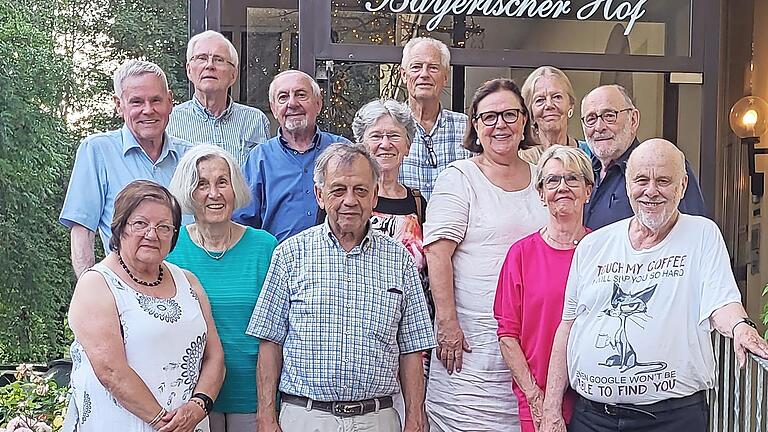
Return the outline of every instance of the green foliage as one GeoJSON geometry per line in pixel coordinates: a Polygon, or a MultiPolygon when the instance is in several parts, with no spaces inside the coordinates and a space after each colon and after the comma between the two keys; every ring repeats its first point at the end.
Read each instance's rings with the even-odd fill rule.
{"type": "Polygon", "coordinates": [[[23,425],[34,431],[43,430],[59,431],[62,426],[66,408],[67,387],[58,387],[54,380],[46,380],[32,372],[31,367],[23,364],[17,368],[16,381],[0,388],[0,425],[10,426],[14,429],[23,425]]]}

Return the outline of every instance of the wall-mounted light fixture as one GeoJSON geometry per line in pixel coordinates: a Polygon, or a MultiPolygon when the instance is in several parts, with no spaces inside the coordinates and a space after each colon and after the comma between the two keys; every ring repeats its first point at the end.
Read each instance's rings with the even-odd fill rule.
{"type": "Polygon", "coordinates": [[[755,155],[760,154],[768,154],[768,149],[764,148],[755,148],[756,144],[760,142],[759,137],[765,133],[768,128],[768,103],[761,98],[753,96],[746,96],[737,101],[731,109],[729,116],[729,123],[732,130],[741,140],[742,145],[746,145],[748,149],[748,163],[750,179],[750,186],[751,194],[757,197],[762,197],[764,193],[764,174],[755,172],[755,155]]]}

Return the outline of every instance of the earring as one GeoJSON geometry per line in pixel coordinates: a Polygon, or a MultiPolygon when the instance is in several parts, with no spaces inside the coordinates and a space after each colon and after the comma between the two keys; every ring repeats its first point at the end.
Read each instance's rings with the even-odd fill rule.
{"type": "Polygon", "coordinates": [[[573,109],[574,108],[570,108],[567,113],[568,118],[571,118],[572,117],[574,112],[573,109]]]}

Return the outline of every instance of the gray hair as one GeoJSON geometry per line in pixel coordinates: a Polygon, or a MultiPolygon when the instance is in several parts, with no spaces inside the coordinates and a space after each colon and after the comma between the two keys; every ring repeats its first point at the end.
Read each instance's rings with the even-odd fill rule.
{"type": "Polygon", "coordinates": [[[419,44],[424,43],[433,47],[440,53],[441,59],[441,65],[447,72],[450,68],[450,57],[451,57],[449,48],[443,42],[433,38],[427,37],[416,37],[409,40],[404,46],[401,61],[401,67],[406,68],[410,59],[411,51],[419,44]]]}
{"type": "Polygon", "coordinates": [[[362,157],[369,163],[371,171],[373,183],[377,184],[380,177],[381,169],[379,164],[364,145],[360,143],[354,143],[336,142],[327,147],[317,158],[313,175],[314,184],[318,187],[323,187],[325,183],[325,177],[328,165],[333,160],[337,160],[339,165],[351,165],[358,157],[362,157]]]}
{"type": "Polygon", "coordinates": [[[229,52],[230,60],[234,63],[236,68],[239,64],[239,57],[237,51],[232,42],[220,33],[212,30],[207,30],[192,37],[188,42],[186,54],[186,61],[189,62],[193,55],[196,45],[203,40],[215,39],[224,42],[227,46],[229,52]]]}
{"type": "Polygon", "coordinates": [[[304,72],[299,70],[291,70],[286,70],[279,73],[274,77],[269,86],[268,92],[268,96],[270,104],[275,102],[275,82],[281,77],[293,74],[297,74],[303,76],[308,82],[309,80],[311,86],[313,95],[315,99],[321,99],[321,90],[318,84],[311,76],[304,72]]]}
{"type": "Polygon", "coordinates": [[[388,115],[397,123],[405,129],[409,145],[413,142],[417,129],[411,110],[407,104],[399,102],[393,99],[383,99],[381,100],[374,100],[368,103],[358,110],[354,118],[352,125],[352,130],[356,141],[362,143],[366,131],[383,116],[388,115]]]}
{"type": "Polygon", "coordinates": [[[560,79],[564,86],[568,97],[569,97],[571,105],[574,105],[576,101],[575,94],[571,82],[565,73],[561,70],[552,66],[541,66],[529,74],[521,88],[521,93],[529,112],[532,113],[533,94],[536,82],[542,77],[547,76],[554,76],[560,79]]]}
{"type": "Polygon", "coordinates": [[[179,162],[168,188],[179,202],[183,213],[188,214],[194,214],[194,200],[192,195],[199,181],[198,166],[199,162],[215,158],[222,158],[229,167],[231,185],[233,189],[235,199],[233,204],[235,209],[242,208],[251,202],[251,193],[239,166],[232,156],[226,151],[217,146],[210,144],[201,144],[193,147],[186,152],[179,162]]]}
{"type": "Polygon", "coordinates": [[[590,94],[598,90],[611,87],[618,91],[626,102],[628,108],[632,108],[633,110],[637,110],[635,105],[626,88],[621,85],[617,84],[609,84],[607,85],[603,85],[595,88],[590,91],[586,94],[582,100],[582,108],[584,102],[590,94]]]}
{"type": "Polygon", "coordinates": [[[163,70],[156,64],[145,60],[144,60],[130,59],[122,63],[113,74],[113,81],[114,93],[119,99],[122,95],[124,82],[127,78],[135,76],[141,76],[147,74],[153,74],[161,78],[163,82],[165,90],[169,90],[167,78],[163,70]]]}
{"type": "Polygon", "coordinates": [[[543,190],[544,174],[544,166],[552,159],[560,161],[566,170],[572,171],[581,174],[586,184],[590,186],[594,186],[595,182],[594,174],[590,160],[584,151],[576,147],[565,146],[561,145],[551,145],[540,157],[537,167],[537,174],[535,182],[535,186],[539,192],[543,190]]]}

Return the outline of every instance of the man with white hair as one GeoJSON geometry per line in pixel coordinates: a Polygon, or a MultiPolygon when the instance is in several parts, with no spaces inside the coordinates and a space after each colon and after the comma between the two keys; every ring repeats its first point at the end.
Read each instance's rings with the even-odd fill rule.
{"type": "Polygon", "coordinates": [[[690,182],[685,172],[685,157],[670,141],[653,138],[637,146],[629,157],[626,169],[626,189],[634,215],[587,235],[576,249],[568,279],[562,320],[555,335],[545,398],[542,431],[566,431],[562,415],[562,398],[569,381],[579,396],[568,428],[570,432],[654,431],[659,432],[708,431],[707,390],[716,385],[715,363],[710,332],[714,329],[733,340],[737,359],[743,365],[747,350],[763,357],[768,356],[768,344],[759,335],[741,304],[741,295],[731,270],[727,249],[717,225],[705,217],[682,214],[677,208],[690,182]]]}
{"type": "Polygon", "coordinates": [[[58,221],[71,230],[71,256],[73,268],[77,277],[95,263],[94,251],[95,233],[98,229],[105,252],[108,252],[114,201],[117,194],[126,184],[138,179],[152,180],[164,186],[168,186],[179,160],[190,146],[188,142],[169,136],[166,132],[174,97],[168,87],[166,76],[162,69],[154,63],[138,60],[127,60],[115,71],[113,79],[115,93],[113,97],[117,113],[125,120],[122,129],[92,135],[83,140],[78,148],[64,204],[58,221]]]}
{"type": "MultiPolygon", "coordinates": [[[[584,225],[594,230],[633,215],[625,186],[627,161],[630,155],[639,144],[636,136],[640,120],[640,113],[624,88],[619,85],[605,85],[593,89],[582,100],[582,124],[585,138],[592,152],[592,160],[595,177],[595,187],[584,212],[584,225]]],[[[685,160],[685,168],[688,178],[688,186],[680,203],[680,211],[687,214],[707,216],[707,212],[698,182],[689,164],[685,160]]]]}
{"type": "Polygon", "coordinates": [[[451,162],[469,157],[471,153],[463,147],[462,142],[468,118],[465,114],[451,111],[442,107],[440,101],[440,96],[447,83],[450,66],[450,52],[447,46],[439,40],[426,37],[418,37],[410,40],[404,45],[400,72],[408,90],[408,103],[416,120],[417,132],[408,154],[403,160],[400,177],[403,184],[414,189],[420,190],[421,194],[429,199],[438,175],[451,162]]]}
{"type": "Polygon", "coordinates": [[[250,188],[253,198],[250,204],[234,213],[232,218],[239,223],[268,231],[280,242],[316,224],[318,207],[313,195],[313,170],[317,156],[333,142],[349,142],[346,138],[319,130],[316,123],[322,107],[322,99],[319,86],[312,77],[298,70],[286,70],[275,76],[269,87],[269,98],[271,110],[280,125],[276,136],[257,146],[251,151],[242,167],[243,173],[250,188]]]}
{"type": "Polygon", "coordinates": [[[194,88],[193,98],[177,106],[172,111],[167,131],[170,135],[182,138],[195,144],[209,143],[217,145],[230,153],[238,163],[242,164],[251,149],[269,138],[269,120],[261,110],[234,102],[227,92],[238,78],[239,57],[234,45],[220,33],[209,30],[192,37],[188,43],[186,57],[187,61],[186,66],[187,75],[194,88]]]}

